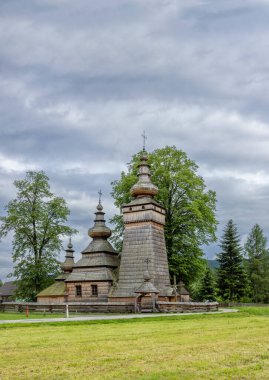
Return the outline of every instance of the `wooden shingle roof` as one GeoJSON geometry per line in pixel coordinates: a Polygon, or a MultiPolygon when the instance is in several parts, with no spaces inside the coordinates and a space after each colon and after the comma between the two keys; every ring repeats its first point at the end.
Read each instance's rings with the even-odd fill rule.
{"type": "Polygon", "coordinates": [[[3,296],[7,297],[9,296],[13,296],[16,290],[17,290],[17,286],[15,281],[8,281],[10,282],[5,282],[0,288],[0,296],[3,296]]]}
{"type": "Polygon", "coordinates": [[[38,292],[37,297],[57,296],[64,296],[65,294],[65,283],[62,281],[57,281],[50,286],[39,293],[38,292]]]}

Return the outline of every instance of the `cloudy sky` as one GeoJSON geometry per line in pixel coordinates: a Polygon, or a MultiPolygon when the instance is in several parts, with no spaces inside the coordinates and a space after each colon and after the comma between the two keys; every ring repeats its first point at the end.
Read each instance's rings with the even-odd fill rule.
{"type": "MultiPolygon", "coordinates": [[[[229,218],[234,219],[243,240],[255,222],[259,223],[269,238],[268,196],[269,182],[269,0],[75,0],[1,0],[0,8],[0,214],[4,215],[4,207],[15,195],[13,180],[24,177],[27,170],[44,170],[50,178],[52,191],[65,198],[71,211],[70,224],[81,232],[73,240],[77,255],[88,244],[87,230],[92,224],[99,188],[103,191],[103,202],[108,219],[117,211],[110,196],[110,181],[117,179],[132,155],[141,149],[143,129],[148,134],[147,147],[148,152],[167,145],[175,145],[186,152],[199,166],[199,171],[209,188],[217,192],[218,205],[219,235],[229,218]]],[[[0,278],[5,279],[12,267],[9,236],[0,243],[0,278]]],[[[217,244],[206,250],[207,257],[213,257],[218,250],[217,244]]]]}

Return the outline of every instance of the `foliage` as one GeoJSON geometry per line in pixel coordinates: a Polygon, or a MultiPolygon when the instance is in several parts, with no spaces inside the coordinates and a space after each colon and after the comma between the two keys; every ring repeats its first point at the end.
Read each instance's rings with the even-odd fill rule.
{"type": "Polygon", "coordinates": [[[17,190],[17,195],[16,199],[10,201],[6,207],[7,212],[7,216],[0,217],[1,224],[0,229],[0,238],[6,236],[8,232],[13,231],[12,252],[13,263],[15,263],[13,275],[18,281],[18,296],[27,300],[34,300],[37,293],[49,285],[53,280],[59,269],[59,264],[56,258],[61,246],[61,237],[76,232],[69,227],[65,225],[69,212],[64,199],[57,197],[50,191],[49,180],[43,171],[38,172],[28,171],[24,180],[16,180],[14,184],[17,190]]]}
{"type": "Polygon", "coordinates": [[[236,226],[232,220],[229,220],[224,230],[224,233],[221,242],[220,247],[222,248],[222,252],[218,254],[217,258],[219,262],[218,275],[218,292],[223,300],[232,301],[239,301],[241,297],[243,297],[245,292],[247,288],[247,280],[243,265],[243,257],[241,252],[240,239],[237,230],[236,226]]]}
{"type": "Polygon", "coordinates": [[[269,251],[267,247],[267,240],[265,236],[261,227],[257,224],[255,224],[252,229],[249,235],[246,243],[244,247],[245,257],[246,257],[245,264],[250,283],[250,294],[254,302],[269,302],[269,251]]]}
{"type": "Polygon", "coordinates": [[[211,269],[207,266],[203,277],[201,281],[199,290],[198,297],[200,301],[214,301],[216,300],[215,293],[215,282],[213,274],[211,269]]]}
{"type": "Polygon", "coordinates": [[[0,280],[0,288],[3,284],[3,283],[1,279],[0,280]]]}
{"type": "MultiPolygon", "coordinates": [[[[183,280],[187,286],[203,268],[203,254],[201,246],[208,244],[216,239],[215,232],[217,224],[215,215],[216,201],[216,197],[215,192],[206,189],[203,178],[197,174],[198,168],[194,161],[188,159],[186,153],[173,147],[168,146],[162,149],[157,149],[152,153],[148,155],[148,161],[151,166],[152,180],[158,187],[159,191],[155,198],[166,210],[166,214],[165,237],[169,263],[170,273],[177,276],[177,280],[183,280]]],[[[112,195],[115,201],[115,205],[118,207],[131,201],[130,189],[137,182],[137,167],[140,155],[139,153],[132,157],[129,167],[129,173],[122,172],[120,179],[112,182],[112,195]]],[[[117,249],[121,249],[123,230],[122,215],[116,215],[111,220],[115,225],[113,241],[117,249]]]]}

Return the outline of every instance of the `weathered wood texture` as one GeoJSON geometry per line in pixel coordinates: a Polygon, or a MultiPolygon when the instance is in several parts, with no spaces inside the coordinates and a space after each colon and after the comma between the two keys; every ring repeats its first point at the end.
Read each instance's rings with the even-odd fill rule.
{"type": "Polygon", "coordinates": [[[75,283],[66,283],[66,289],[68,296],[68,301],[73,302],[73,301],[82,302],[93,301],[93,302],[97,300],[100,301],[107,301],[108,297],[108,294],[111,287],[111,282],[77,282],[75,283]],[[98,295],[92,295],[92,290],[91,286],[95,284],[98,288],[98,295]],[[76,286],[79,286],[77,285],[81,285],[82,292],[82,296],[77,296],[76,293],[76,286]]]}
{"type": "MultiPolygon", "coordinates": [[[[87,303],[81,302],[68,302],[69,310],[70,312],[87,313],[92,312],[101,313],[105,313],[109,312],[114,313],[134,313],[134,302],[88,302],[87,303]]],[[[168,313],[209,312],[218,310],[218,303],[216,302],[207,303],[191,302],[164,302],[158,301],[157,306],[158,310],[163,313],[168,313]]],[[[64,303],[35,303],[13,302],[4,302],[0,304],[0,312],[21,311],[23,313],[28,305],[28,310],[43,313],[64,313],[66,309],[66,304],[64,303]]],[[[143,301],[146,305],[147,301],[143,301]]]]}
{"type": "MultiPolygon", "coordinates": [[[[154,210],[150,210],[150,214],[143,210],[138,218],[133,218],[131,223],[130,212],[129,209],[127,214],[128,218],[126,224],[126,213],[124,212],[125,231],[120,265],[118,285],[112,295],[114,297],[135,297],[135,291],[140,287],[144,280],[144,273],[147,268],[146,259],[149,259],[148,268],[152,283],[160,292],[161,296],[167,296],[171,294],[170,282],[167,257],[164,235],[163,223],[155,223],[160,214],[154,210]],[[143,215],[144,220],[141,219],[143,215]]],[[[135,215],[139,214],[135,210],[135,215]]]]}
{"type": "Polygon", "coordinates": [[[215,311],[219,310],[218,309],[219,304],[216,302],[205,303],[201,302],[160,302],[162,301],[156,303],[160,312],[174,312],[179,313],[196,312],[215,311]]]}
{"type": "MultiPolygon", "coordinates": [[[[125,313],[129,313],[134,312],[134,306],[133,302],[115,302],[111,303],[107,302],[89,302],[85,303],[81,302],[68,302],[69,312],[74,313],[125,313]]],[[[9,302],[7,303],[0,303],[0,311],[2,312],[19,311],[23,312],[26,310],[26,306],[28,306],[28,310],[42,313],[65,313],[66,309],[66,304],[64,303],[33,303],[22,303],[9,302]]]]}

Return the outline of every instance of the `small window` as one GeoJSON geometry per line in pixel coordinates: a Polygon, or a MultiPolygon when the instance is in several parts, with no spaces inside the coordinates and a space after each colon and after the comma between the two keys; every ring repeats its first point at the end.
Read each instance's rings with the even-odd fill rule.
{"type": "Polygon", "coordinates": [[[82,296],[82,289],[81,285],[77,285],[76,288],[76,296],[82,296]]]}
{"type": "Polygon", "coordinates": [[[145,207],[146,206],[142,205],[142,209],[145,209],[145,207]]]}
{"type": "Polygon", "coordinates": [[[98,296],[98,286],[96,285],[91,285],[92,296],[98,296]]]}
{"type": "Polygon", "coordinates": [[[129,211],[132,211],[132,207],[129,207],[129,211]]]}

